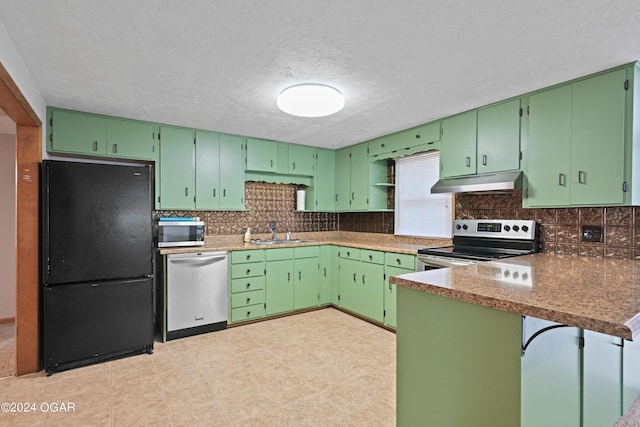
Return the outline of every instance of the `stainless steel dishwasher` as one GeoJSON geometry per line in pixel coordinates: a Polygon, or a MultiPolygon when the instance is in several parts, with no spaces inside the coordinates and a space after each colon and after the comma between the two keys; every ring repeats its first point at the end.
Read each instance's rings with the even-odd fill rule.
{"type": "Polygon", "coordinates": [[[223,329],[227,327],[228,313],[228,283],[227,252],[201,252],[203,253],[171,254],[167,256],[166,298],[167,306],[167,339],[173,339],[223,329]]]}

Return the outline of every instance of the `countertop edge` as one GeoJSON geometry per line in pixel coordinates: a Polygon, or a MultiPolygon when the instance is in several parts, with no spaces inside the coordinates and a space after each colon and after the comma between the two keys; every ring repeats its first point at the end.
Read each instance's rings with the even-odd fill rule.
{"type": "Polygon", "coordinates": [[[570,326],[577,327],[618,337],[632,341],[634,335],[640,334],[640,313],[624,324],[619,324],[556,310],[496,298],[460,290],[446,288],[405,279],[399,276],[391,276],[389,280],[391,284],[418,291],[424,292],[449,298],[507,312],[540,318],[570,326]]]}

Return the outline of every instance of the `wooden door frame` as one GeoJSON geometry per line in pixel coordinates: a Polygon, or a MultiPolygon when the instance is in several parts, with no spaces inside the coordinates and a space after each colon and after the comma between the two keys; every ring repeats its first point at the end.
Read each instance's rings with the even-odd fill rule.
{"type": "Polygon", "coordinates": [[[39,194],[40,166],[42,159],[42,122],[11,77],[2,63],[0,63],[0,107],[16,124],[16,305],[16,374],[22,375],[39,371],[41,364],[40,360],[39,307],[40,283],[39,254],[40,250],[39,237],[39,222],[40,200],[39,194]]]}

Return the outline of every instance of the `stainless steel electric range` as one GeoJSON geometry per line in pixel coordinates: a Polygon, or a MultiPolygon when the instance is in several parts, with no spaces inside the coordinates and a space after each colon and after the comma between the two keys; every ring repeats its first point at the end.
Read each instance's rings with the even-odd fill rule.
{"type": "Polygon", "coordinates": [[[417,257],[417,271],[423,271],[460,265],[474,264],[480,261],[494,261],[510,257],[539,252],[539,230],[536,222],[527,220],[455,220],[453,226],[453,246],[419,249],[417,257]]]}

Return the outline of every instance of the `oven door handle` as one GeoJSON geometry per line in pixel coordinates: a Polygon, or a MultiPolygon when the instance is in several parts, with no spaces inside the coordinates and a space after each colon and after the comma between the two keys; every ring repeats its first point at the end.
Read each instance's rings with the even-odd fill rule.
{"type": "Polygon", "coordinates": [[[428,266],[438,268],[446,268],[454,266],[464,266],[469,265],[477,263],[470,260],[461,260],[445,258],[439,258],[427,257],[418,255],[417,258],[418,261],[428,266]]]}

